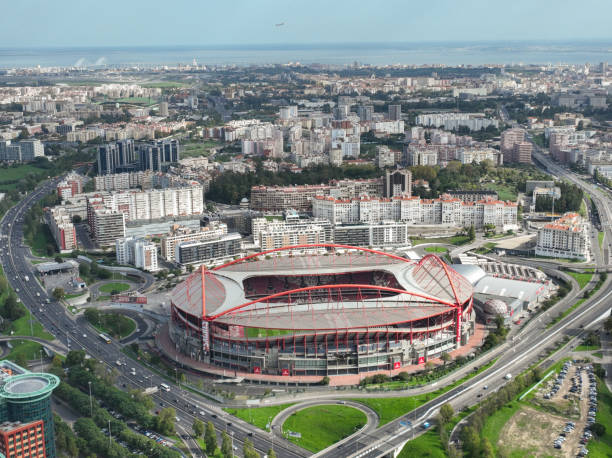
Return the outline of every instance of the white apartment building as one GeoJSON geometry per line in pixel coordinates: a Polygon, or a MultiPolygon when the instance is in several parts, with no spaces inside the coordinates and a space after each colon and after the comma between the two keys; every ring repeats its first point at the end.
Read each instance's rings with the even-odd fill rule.
{"type": "Polygon", "coordinates": [[[437,165],[438,161],[438,153],[436,150],[428,149],[410,149],[406,151],[406,157],[408,165],[414,166],[419,165],[437,165]]]}
{"type": "Polygon", "coordinates": [[[117,239],[115,243],[117,263],[124,265],[133,265],[138,268],[148,271],[158,271],[157,246],[152,241],[140,238],[130,237],[117,239]]]}
{"type": "Polygon", "coordinates": [[[324,243],[329,243],[333,241],[333,235],[330,221],[326,219],[318,219],[314,218],[300,219],[298,213],[293,211],[288,211],[284,220],[278,219],[258,218],[254,218],[251,223],[254,243],[259,246],[264,250],[277,248],[294,245],[324,243]]]}
{"type": "Polygon", "coordinates": [[[95,191],[105,191],[122,190],[139,187],[147,184],[151,184],[151,171],[142,172],[144,171],[137,171],[139,172],[134,172],[100,175],[94,177],[95,191]]]}
{"type": "Polygon", "coordinates": [[[503,165],[503,156],[500,151],[492,148],[461,148],[456,154],[457,159],[463,164],[479,163],[485,160],[489,160],[495,165],[503,165]]]}
{"type": "Polygon", "coordinates": [[[177,225],[167,234],[161,238],[160,247],[161,245],[161,255],[165,260],[173,261],[176,256],[176,247],[180,244],[186,242],[194,242],[220,239],[228,233],[228,229],[226,223],[212,222],[209,226],[200,228],[199,232],[186,227],[177,225]]]}
{"type": "Polygon", "coordinates": [[[589,223],[581,218],[579,214],[575,213],[566,213],[560,218],[543,226],[538,232],[537,243],[535,251],[536,255],[558,258],[577,259],[588,261],[590,258],[589,252],[590,244],[588,235],[589,231],[589,223]]]}
{"type": "Polygon", "coordinates": [[[454,130],[460,127],[466,127],[472,130],[476,130],[485,129],[490,126],[498,127],[499,124],[497,120],[484,117],[483,113],[432,113],[430,114],[423,114],[416,117],[416,124],[428,127],[443,128],[446,130],[454,130]]]}
{"type": "Polygon", "coordinates": [[[371,224],[383,221],[399,221],[415,225],[444,225],[462,227],[468,227],[472,225],[477,229],[482,229],[487,223],[506,230],[517,228],[517,204],[490,199],[485,199],[475,202],[466,202],[443,194],[439,199],[421,199],[417,197],[398,196],[391,198],[376,198],[364,197],[342,200],[326,196],[315,196],[312,201],[313,207],[313,215],[317,218],[324,218],[329,220],[333,225],[363,223],[371,224]]]}

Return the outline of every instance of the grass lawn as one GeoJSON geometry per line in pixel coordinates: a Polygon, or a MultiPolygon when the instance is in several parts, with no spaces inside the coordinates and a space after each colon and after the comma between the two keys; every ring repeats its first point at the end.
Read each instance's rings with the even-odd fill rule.
{"type": "Polygon", "coordinates": [[[480,434],[482,438],[487,437],[497,452],[497,445],[500,433],[503,427],[518,410],[524,405],[520,402],[514,401],[503,406],[492,415],[488,417],[480,434]]]}
{"type": "Polygon", "coordinates": [[[141,97],[130,97],[126,98],[122,98],[115,100],[115,102],[120,103],[132,104],[145,105],[149,106],[157,103],[157,100],[155,98],[141,97]]]}
{"type": "Polygon", "coordinates": [[[568,271],[567,273],[571,276],[578,282],[579,286],[580,289],[584,288],[590,281],[593,276],[593,272],[588,272],[580,273],[568,271]]]}
{"type": "Polygon", "coordinates": [[[432,392],[414,396],[387,398],[357,398],[352,400],[366,405],[375,410],[379,417],[379,425],[381,426],[415,409],[461,384],[492,366],[497,359],[495,359],[487,364],[480,367],[477,371],[473,371],[464,377],[449,385],[440,388],[432,392]]]}
{"type": "Polygon", "coordinates": [[[22,359],[28,361],[38,359],[40,358],[40,352],[43,348],[42,345],[36,342],[25,340],[15,340],[11,342],[12,348],[6,359],[10,360],[14,362],[18,361],[22,359]]]}
{"type": "Polygon", "coordinates": [[[441,442],[437,427],[431,428],[426,432],[405,444],[397,458],[412,458],[416,457],[439,458],[445,458],[447,455],[441,442]]]}
{"type": "Polygon", "coordinates": [[[575,348],[575,351],[592,351],[597,350],[601,348],[600,346],[594,346],[580,345],[575,348]]]}
{"type": "Polygon", "coordinates": [[[596,352],[591,355],[598,358],[602,358],[603,356],[604,355],[600,352],[596,352]]]}
{"type": "MultiPolygon", "coordinates": [[[[118,335],[120,339],[125,337],[129,335],[135,331],[136,327],[136,323],[133,319],[124,316],[125,320],[129,320],[129,327],[123,332],[118,335]]],[[[100,332],[110,336],[117,336],[117,333],[115,329],[111,329],[105,326],[100,325],[96,323],[90,323],[90,324],[100,332]]]]}
{"type": "Polygon", "coordinates": [[[248,408],[229,408],[223,409],[228,413],[249,423],[263,430],[269,430],[267,427],[268,422],[279,413],[295,403],[288,403],[275,406],[248,408]]]}
{"type": "Polygon", "coordinates": [[[36,256],[41,257],[45,257],[49,255],[47,251],[47,246],[52,246],[55,252],[56,248],[56,244],[50,231],[47,225],[41,224],[38,229],[35,233],[33,239],[25,239],[25,243],[31,248],[32,253],[36,256]]]}
{"type": "MultiPolygon", "coordinates": [[[[26,315],[18,319],[13,322],[13,327],[14,335],[28,336],[32,335],[29,322],[30,312],[26,310],[26,315]]],[[[43,326],[33,317],[32,329],[34,333],[33,336],[47,340],[53,340],[54,336],[44,330],[43,326]]],[[[25,311],[25,306],[21,305],[24,309],[25,311]]]]}
{"type": "Polygon", "coordinates": [[[428,243],[436,243],[458,245],[462,245],[467,243],[470,241],[468,235],[456,235],[451,237],[431,238],[411,238],[412,245],[416,245],[428,243]]]}
{"type": "Polygon", "coordinates": [[[247,337],[253,338],[262,337],[268,337],[289,334],[294,332],[291,330],[273,329],[251,328],[246,328],[246,333],[247,337]]]}
{"type": "Polygon", "coordinates": [[[603,231],[599,231],[601,232],[598,232],[598,238],[599,248],[601,249],[603,245],[604,237],[605,233],[603,231]]]}
{"type": "Polygon", "coordinates": [[[488,183],[485,187],[490,190],[496,191],[498,194],[499,200],[506,201],[508,200],[513,201],[517,201],[517,194],[515,189],[511,186],[503,184],[495,183],[488,183]]]}
{"type": "Polygon", "coordinates": [[[606,427],[606,432],[601,438],[592,440],[588,442],[589,456],[600,457],[607,457],[612,456],[612,394],[604,383],[598,378],[597,379],[598,401],[599,399],[598,410],[596,416],[596,422],[600,423],[606,427]]]}
{"type": "Polygon", "coordinates": [[[213,140],[205,140],[201,142],[191,142],[181,146],[181,157],[185,158],[188,157],[195,157],[208,156],[210,148],[221,146],[220,142],[213,140]]]}
{"type": "Polygon", "coordinates": [[[156,82],[146,83],[140,84],[141,87],[148,88],[178,88],[183,87],[188,85],[186,83],[171,81],[158,81],[160,82],[156,82]]]}
{"type": "Polygon", "coordinates": [[[64,299],[70,299],[82,296],[82,295],[86,294],[86,291],[82,291],[82,292],[71,294],[66,294],[64,297],[64,299]]]}
{"type": "Polygon", "coordinates": [[[100,292],[109,293],[109,294],[113,291],[121,292],[126,291],[130,289],[130,285],[126,283],[114,282],[110,283],[108,283],[101,286],[100,286],[99,290],[100,292]]]}
{"type": "Polygon", "coordinates": [[[301,433],[301,438],[297,438],[286,435],[287,439],[304,448],[315,453],[322,450],[348,436],[366,424],[367,419],[365,414],[359,410],[352,407],[340,405],[321,405],[307,408],[299,411],[290,416],[282,426],[285,435],[289,431],[301,433]]]}
{"type": "Polygon", "coordinates": [[[48,171],[42,169],[29,164],[21,164],[16,166],[4,167],[0,167],[0,191],[7,191],[15,189],[17,182],[22,179],[28,174],[32,174],[44,176],[48,175],[48,171]]]}
{"type": "Polygon", "coordinates": [[[447,253],[448,251],[448,249],[444,247],[438,246],[432,246],[428,247],[426,247],[423,249],[427,252],[432,253],[447,253]]]}

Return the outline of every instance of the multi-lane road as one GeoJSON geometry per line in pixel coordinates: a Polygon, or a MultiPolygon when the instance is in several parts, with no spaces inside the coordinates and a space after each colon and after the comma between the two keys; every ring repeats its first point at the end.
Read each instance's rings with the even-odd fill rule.
{"type": "Polygon", "coordinates": [[[0,261],[9,283],[23,303],[34,315],[36,319],[66,347],[74,350],[83,349],[90,355],[105,364],[118,370],[117,385],[122,388],[145,388],[165,383],[171,386],[171,392],[159,391],[153,396],[157,409],[164,407],[173,407],[177,413],[176,427],[194,456],[202,456],[201,449],[191,437],[192,424],[195,417],[205,421],[212,421],[218,432],[225,431],[232,433],[237,455],[241,454],[243,441],[248,437],[260,453],[265,454],[273,445],[278,456],[292,458],[307,456],[308,452],[284,440],[273,440],[270,435],[250,425],[235,419],[204,399],[178,387],[140,364],[127,358],[118,342],[112,341],[109,345],[103,342],[94,328],[70,315],[62,305],[51,298],[35,279],[34,271],[27,258],[28,248],[23,245],[23,217],[32,206],[55,188],[61,178],[55,178],[42,184],[7,212],[0,222],[0,261]],[[131,374],[131,368],[136,368],[136,376],[131,374]],[[117,361],[122,362],[121,366],[117,366],[117,361]]]}

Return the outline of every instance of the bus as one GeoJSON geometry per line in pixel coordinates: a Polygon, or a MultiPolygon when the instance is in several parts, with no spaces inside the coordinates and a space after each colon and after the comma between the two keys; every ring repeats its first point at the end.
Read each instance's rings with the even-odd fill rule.
{"type": "Polygon", "coordinates": [[[165,383],[161,383],[160,386],[160,388],[164,391],[168,392],[170,391],[170,387],[166,384],[165,383]]]}
{"type": "Polygon", "coordinates": [[[107,336],[103,334],[99,334],[99,336],[102,340],[108,344],[110,344],[111,343],[111,339],[107,336]]]}

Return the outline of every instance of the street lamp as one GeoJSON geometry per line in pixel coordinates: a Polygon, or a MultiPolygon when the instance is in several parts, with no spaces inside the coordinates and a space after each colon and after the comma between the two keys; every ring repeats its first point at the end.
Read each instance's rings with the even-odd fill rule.
{"type": "Polygon", "coordinates": [[[91,381],[88,381],[89,392],[90,410],[90,416],[93,417],[93,407],[92,400],[91,385],[91,381]]]}
{"type": "Polygon", "coordinates": [[[44,371],[43,370],[43,350],[41,349],[39,350],[40,356],[40,365],[41,367],[40,372],[44,371]]]}

